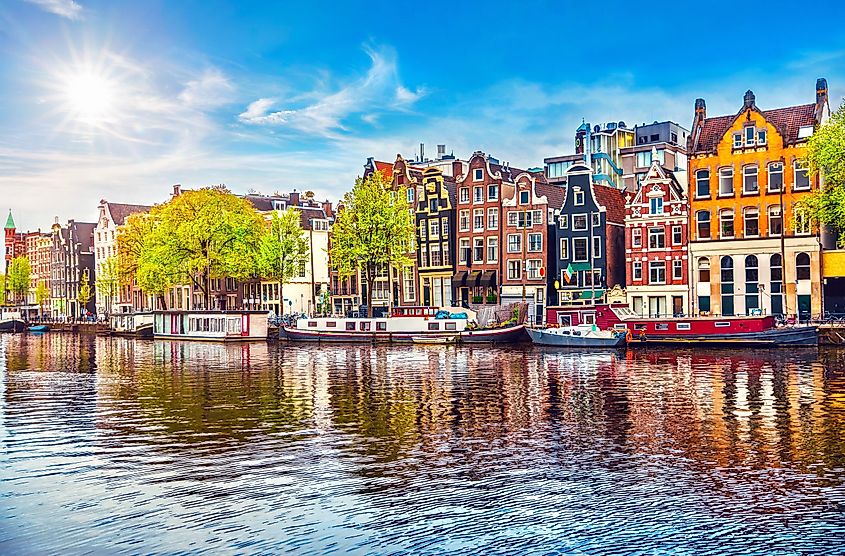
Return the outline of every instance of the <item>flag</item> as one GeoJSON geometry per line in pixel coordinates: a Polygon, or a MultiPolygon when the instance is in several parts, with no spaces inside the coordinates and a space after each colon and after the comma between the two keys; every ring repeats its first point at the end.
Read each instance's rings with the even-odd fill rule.
{"type": "Polygon", "coordinates": [[[569,263],[563,272],[563,277],[567,284],[570,283],[572,278],[574,274],[574,270],[571,263],[569,263]]]}

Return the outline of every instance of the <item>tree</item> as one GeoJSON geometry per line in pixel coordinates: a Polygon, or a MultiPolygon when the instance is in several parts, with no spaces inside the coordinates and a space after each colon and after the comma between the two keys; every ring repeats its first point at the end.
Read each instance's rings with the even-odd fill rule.
{"type": "Polygon", "coordinates": [[[104,298],[106,315],[111,313],[113,298],[119,294],[120,288],[118,261],[114,255],[106,259],[100,266],[96,275],[96,291],[104,298]]]}
{"type": "Polygon", "coordinates": [[[43,308],[45,303],[49,300],[50,296],[50,291],[45,282],[39,281],[36,288],[35,293],[35,301],[39,308],[39,312],[43,317],[43,308]]]}
{"type": "Polygon", "coordinates": [[[838,244],[845,247],[845,194],[845,102],[832,115],[829,121],[817,129],[809,139],[807,159],[812,175],[820,174],[824,180],[824,187],[803,199],[800,203],[809,213],[814,222],[827,226],[838,233],[838,244]]]}
{"type": "Polygon", "coordinates": [[[414,263],[405,253],[408,245],[412,244],[415,232],[410,209],[404,196],[397,196],[385,181],[380,172],[375,172],[365,178],[358,178],[351,192],[345,195],[332,230],[331,259],[340,276],[349,276],[359,269],[367,285],[366,300],[368,316],[372,317],[372,290],[378,271],[392,268],[399,269],[414,263]]]}
{"type": "Polygon", "coordinates": [[[9,265],[7,278],[8,282],[7,286],[9,290],[13,295],[13,302],[19,304],[24,301],[29,290],[31,274],[31,266],[29,260],[24,256],[13,258],[9,265]]]}
{"type": "Polygon", "coordinates": [[[300,224],[300,212],[295,208],[289,208],[280,214],[274,212],[269,226],[262,235],[257,254],[257,264],[259,273],[263,278],[277,281],[279,285],[280,314],[284,314],[284,306],[283,285],[291,280],[308,261],[309,247],[304,231],[300,224]]]}
{"type": "Polygon", "coordinates": [[[205,307],[210,308],[211,279],[225,277],[241,279],[254,275],[256,269],[256,255],[263,228],[262,218],[249,202],[232,194],[221,186],[183,192],[166,203],[153,207],[149,214],[137,219],[128,218],[128,226],[118,236],[119,254],[123,271],[134,270],[134,276],[142,290],[162,297],[166,290],[179,284],[191,283],[202,292],[205,307]],[[123,261],[123,254],[127,252],[127,260],[123,261]]]}
{"type": "Polygon", "coordinates": [[[89,273],[83,270],[77,294],[77,301],[79,305],[79,312],[82,313],[86,310],[86,306],[93,297],[94,295],[94,290],[90,283],[89,273]]]}
{"type": "Polygon", "coordinates": [[[6,274],[0,274],[0,306],[4,306],[6,302],[7,280],[6,274]]]}

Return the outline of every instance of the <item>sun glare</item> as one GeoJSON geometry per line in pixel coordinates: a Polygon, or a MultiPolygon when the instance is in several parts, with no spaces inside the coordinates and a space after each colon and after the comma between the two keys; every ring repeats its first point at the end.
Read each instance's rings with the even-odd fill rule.
{"type": "Polygon", "coordinates": [[[65,86],[65,93],[68,111],[77,119],[92,123],[99,123],[108,117],[113,100],[113,84],[103,76],[87,71],[83,71],[69,77],[65,86]]]}

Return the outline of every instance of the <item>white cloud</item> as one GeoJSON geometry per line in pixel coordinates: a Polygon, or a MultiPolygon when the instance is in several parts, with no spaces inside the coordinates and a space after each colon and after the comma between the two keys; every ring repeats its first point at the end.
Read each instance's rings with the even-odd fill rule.
{"type": "Polygon", "coordinates": [[[252,102],[238,119],[245,124],[281,126],[310,135],[332,138],[337,138],[348,129],[348,117],[359,114],[364,122],[374,122],[380,112],[407,108],[427,94],[422,87],[412,91],[400,83],[395,52],[388,48],[375,49],[367,47],[365,51],[371,60],[371,65],[365,76],[331,90],[324,86],[312,91],[306,91],[284,102],[271,103],[266,97],[252,102]],[[272,104],[283,104],[283,109],[273,112],[267,112],[272,104]]]}
{"type": "Polygon", "coordinates": [[[73,20],[77,20],[82,18],[83,12],[82,6],[73,0],[24,0],[39,7],[45,11],[73,20]]]}
{"type": "Polygon", "coordinates": [[[235,89],[228,78],[218,68],[210,68],[205,70],[199,78],[188,81],[185,87],[179,95],[178,99],[190,106],[200,108],[213,108],[230,102],[235,89]]]}

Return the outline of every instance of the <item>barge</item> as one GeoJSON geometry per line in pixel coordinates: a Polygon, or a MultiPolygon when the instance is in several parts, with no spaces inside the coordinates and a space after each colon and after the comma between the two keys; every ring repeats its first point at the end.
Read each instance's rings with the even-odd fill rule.
{"type": "Polygon", "coordinates": [[[199,340],[208,341],[244,341],[267,340],[268,316],[265,311],[175,311],[153,311],[153,334],[156,339],[199,340]]]}

